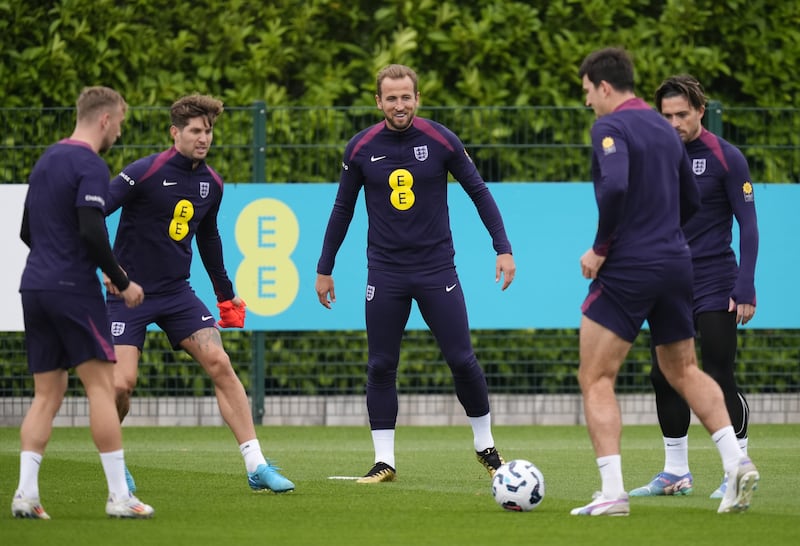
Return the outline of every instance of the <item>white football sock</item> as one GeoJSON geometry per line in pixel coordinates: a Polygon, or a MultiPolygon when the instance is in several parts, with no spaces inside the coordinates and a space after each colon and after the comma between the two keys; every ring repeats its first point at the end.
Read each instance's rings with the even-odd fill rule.
{"type": "Polygon", "coordinates": [[[495,446],[491,430],[491,414],[487,413],[486,415],[479,417],[470,417],[468,418],[472,428],[474,439],[474,447],[477,452],[481,452],[487,449],[495,446]]]}
{"type": "Polygon", "coordinates": [[[107,481],[109,494],[118,499],[128,497],[130,493],[125,477],[125,470],[124,451],[122,449],[110,452],[99,453],[102,465],[107,481]]]}
{"type": "Polygon", "coordinates": [[[724,471],[728,474],[736,474],[739,462],[742,458],[743,454],[736,437],[732,426],[729,425],[712,434],[712,439],[716,444],[722,460],[724,471]]]}
{"type": "Polygon", "coordinates": [[[43,455],[32,451],[20,451],[20,472],[18,488],[14,496],[21,495],[27,498],[38,499],[39,497],[38,475],[43,455]]]}
{"type": "Polygon", "coordinates": [[[374,463],[383,462],[396,469],[394,448],[395,440],[395,429],[379,429],[371,431],[375,454],[374,463]]]}
{"type": "Polygon", "coordinates": [[[261,464],[266,464],[266,460],[262,452],[259,440],[255,438],[240,444],[239,448],[244,460],[247,472],[250,473],[254,472],[261,464]]]}
{"type": "Polygon", "coordinates": [[[621,456],[620,454],[605,456],[596,458],[598,468],[600,472],[602,485],[602,493],[605,498],[610,499],[615,499],[620,498],[625,491],[623,483],[621,464],[621,456]]]}
{"type": "Polygon", "coordinates": [[[663,437],[665,452],[665,459],[664,472],[678,476],[682,476],[689,473],[688,454],[688,436],[676,438],[663,437]]]}

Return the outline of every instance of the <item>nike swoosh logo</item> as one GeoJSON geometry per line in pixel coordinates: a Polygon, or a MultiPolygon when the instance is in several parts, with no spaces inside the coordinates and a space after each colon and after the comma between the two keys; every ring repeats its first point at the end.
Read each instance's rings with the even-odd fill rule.
{"type": "Polygon", "coordinates": [[[165,179],[164,179],[162,183],[163,186],[172,186],[177,185],[177,182],[170,182],[165,179]]]}
{"type": "Polygon", "coordinates": [[[201,320],[206,321],[210,320],[214,318],[212,315],[207,315],[209,316],[203,316],[202,315],[201,320]]]}
{"type": "Polygon", "coordinates": [[[446,286],[446,292],[451,292],[456,286],[456,284],[454,284],[450,286],[446,286]]]}
{"type": "Polygon", "coordinates": [[[373,162],[377,162],[387,157],[385,155],[379,156],[374,156],[374,155],[370,157],[370,161],[373,162]]]}

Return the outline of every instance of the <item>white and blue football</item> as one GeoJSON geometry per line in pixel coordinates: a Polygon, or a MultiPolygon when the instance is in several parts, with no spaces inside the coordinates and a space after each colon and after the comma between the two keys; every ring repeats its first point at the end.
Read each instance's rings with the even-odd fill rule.
{"type": "Polygon", "coordinates": [[[493,498],[504,510],[524,512],[531,511],[540,505],[545,495],[545,484],[543,474],[532,462],[521,459],[516,459],[503,464],[495,473],[491,485],[493,498]]]}

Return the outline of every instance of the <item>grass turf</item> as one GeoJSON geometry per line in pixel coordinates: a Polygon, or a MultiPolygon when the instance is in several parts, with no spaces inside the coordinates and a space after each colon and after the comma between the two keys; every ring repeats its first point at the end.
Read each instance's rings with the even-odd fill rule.
{"type": "MultiPolygon", "coordinates": [[[[10,502],[18,481],[18,428],[0,428],[0,500],[6,499],[0,518],[0,543],[11,545],[42,544],[118,545],[167,544],[178,546],[191,544],[362,545],[593,545],[662,544],[721,545],[800,544],[798,457],[800,450],[800,425],[752,425],[749,452],[763,475],[751,509],[743,514],[716,514],[718,501],[707,498],[722,478],[718,453],[703,429],[694,425],[690,432],[690,461],[696,489],[689,497],[632,498],[630,518],[588,518],[568,515],[571,508],[587,503],[600,482],[585,427],[494,427],[495,440],[505,459],[529,458],[545,473],[546,497],[533,513],[503,512],[492,500],[488,476],[474,457],[469,427],[400,427],[396,439],[398,482],[364,485],[328,476],[359,476],[372,466],[372,448],[368,429],[360,427],[266,427],[258,429],[263,449],[297,485],[297,491],[288,494],[254,493],[247,487],[243,464],[233,437],[226,427],[124,428],[126,459],[140,487],[136,495],[157,509],[151,521],[111,520],[104,515],[105,480],[87,428],[55,428],[40,474],[42,501],[52,521],[14,520],[10,514],[10,502]]],[[[623,467],[627,489],[644,484],[662,467],[663,451],[659,430],[654,426],[625,427],[623,438],[623,467]]]]}

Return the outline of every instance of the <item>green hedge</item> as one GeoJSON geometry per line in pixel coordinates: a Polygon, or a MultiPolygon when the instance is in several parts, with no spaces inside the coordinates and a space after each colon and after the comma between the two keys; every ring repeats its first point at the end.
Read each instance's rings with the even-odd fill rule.
{"type": "Polygon", "coordinates": [[[270,105],[311,105],[344,106],[373,104],[374,78],[378,68],[394,61],[409,64],[421,72],[423,100],[429,105],[534,105],[575,106],[583,103],[576,71],[581,59],[591,50],[608,45],[623,45],[635,54],[640,93],[649,98],[660,81],[670,73],[687,71],[696,74],[714,97],[729,105],[772,107],[796,105],[800,83],[795,76],[800,52],[800,12],[794,2],[779,0],[675,0],[671,2],[583,0],[386,0],[377,4],[371,0],[286,0],[269,2],[198,0],[190,5],[162,0],[61,0],[57,2],[0,1],[0,96],[4,106],[63,106],[71,104],[82,86],[102,83],[119,88],[133,105],[167,106],[180,95],[197,91],[215,94],[231,105],[244,106],[263,99],[270,105]]]}
{"type": "MultiPolygon", "coordinates": [[[[325,395],[364,394],[366,381],[367,345],[364,331],[266,332],[265,361],[257,363],[265,368],[263,391],[269,395],[325,395]]],[[[491,392],[514,394],[579,393],[576,375],[578,364],[578,331],[568,330],[474,330],[472,337],[477,356],[486,373],[491,392]]],[[[800,332],[793,330],[741,330],[736,377],[746,392],[773,393],[800,392],[800,332]]],[[[185,353],[172,351],[163,332],[151,332],[148,336],[140,367],[137,396],[213,396],[213,384],[195,362],[185,353]]],[[[401,393],[452,393],[452,378],[429,331],[407,331],[403,343],[397,384],[401,393]]],[[[0,333],[0,397],[30,395],[33,381],[26,370],[23,337],[21,333],[0,333]]],[[[649,337],[645,331],[637,340],[619,376],[618,387],[619,392],[650,392],[649,374],[650,366],[649,337]]],[[[255,352],[253,332],[223,331],[224,342],[240,378],[249,392],[253,392],[253,356],[255,352]]],[[[71,394],[83,393],[75,377],[69,385],[71,394]]]]}

